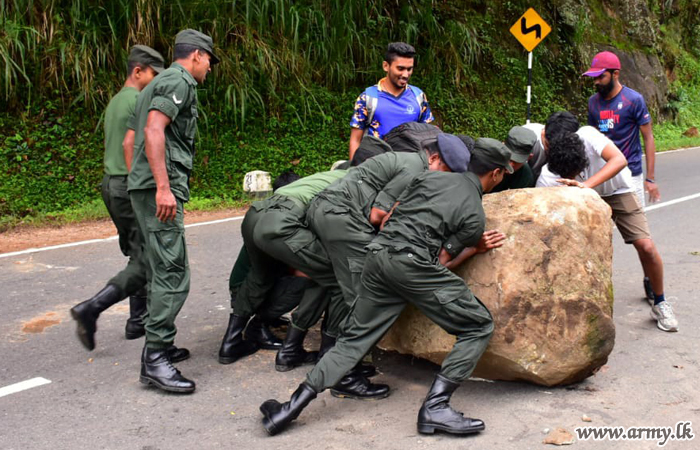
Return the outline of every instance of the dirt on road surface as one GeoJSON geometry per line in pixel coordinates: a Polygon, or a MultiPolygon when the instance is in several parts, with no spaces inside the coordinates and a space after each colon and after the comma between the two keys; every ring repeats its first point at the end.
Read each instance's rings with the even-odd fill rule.
{"type": "MultiPolygon", "coordinates": [[[[87,240],[107,238],[117,234],[116,229],[110,219],[98,220],[54,227],[23,227],[0,233],[0,254],[14,252],[34,248],[39,248],[87,240]]],[[[188,224],[204,222],[244,215],[247,209],[226,209],[214,211],[185,211],[185,223],[188,224]]]]}

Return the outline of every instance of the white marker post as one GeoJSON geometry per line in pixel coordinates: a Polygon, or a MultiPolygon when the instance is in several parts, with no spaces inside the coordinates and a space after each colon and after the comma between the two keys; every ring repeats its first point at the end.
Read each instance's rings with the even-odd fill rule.
{"type": "Polygon", "coordinates": [[[527,111],[526,124],[530,124],[531,106],[531,96],[532,74],[532,69],[533,53],[531,50],[528,54],[528,74],[527,93],[526,97],[527,107],[527,111]]]}

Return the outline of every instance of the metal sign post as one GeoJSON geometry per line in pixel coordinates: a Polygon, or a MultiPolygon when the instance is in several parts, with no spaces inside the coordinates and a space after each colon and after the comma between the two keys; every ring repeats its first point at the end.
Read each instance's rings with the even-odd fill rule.
{"type": "Polygon", "coordinates": [[[532,66],[534,48],[551,32],[551,28],[537,13],[533,8],[529,8],[518,20],[511,28],[510,31],[528,52],[528,75],[526,101],[527,103],[527,112],[526,123],[530,123],[531,106],[532,66]]]}
{"type": "Polygon", "coordinates": [[[531,50],[528,54],[528,71],[527,94],[527,111],[526,124],[530,124],[531,104],[531,96],[532,74],[532,68],[533,54],[531,50]]]}

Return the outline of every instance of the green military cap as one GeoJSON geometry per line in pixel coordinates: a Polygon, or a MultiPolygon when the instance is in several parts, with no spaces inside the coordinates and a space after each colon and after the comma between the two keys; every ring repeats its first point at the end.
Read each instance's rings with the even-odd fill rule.
{"type": "Polygon", "coordinates": [[[511,161],[518,163],[525,163],[533,151],[533,148],[537,142],[537,136],[533,131],[521,126],[516,126],[511,128],[505,143],[506,147],[512,152],[511,161]]]}
{"type": "Polygon", "coordinates": [[[211,57],[211,64],[213,65],[220,62],[219,58],[213,53],[213,42],[212,38],[205,34],[192,29],[186,29],[179,32],[176,36],[175,41],[175,45],[180,44],[186,44],[194,46],[209,53],[211,57]]]}
{"type": "Polygon", "coordinates": [[[511,152],[505,145],[505,144],[495,139],[487,138],[479,138],[476,141],[472,151],[472,155],[483,162],[494,164],[503,168],[509,173],[513,173],[514,170],[510,164],[511,156],[511,152]]]}
{"type": "Polygon", "coordinates": [[[156,73],[161,73],[164,69],[164,58],[159,52],[145,45],[134,45],[131,50],[128,59],[128,63],[137,63],[151,67],[156,73]]]}

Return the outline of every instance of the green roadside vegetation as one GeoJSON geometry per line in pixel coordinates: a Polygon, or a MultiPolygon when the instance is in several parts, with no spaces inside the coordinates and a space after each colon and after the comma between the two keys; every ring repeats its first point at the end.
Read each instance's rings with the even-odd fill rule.
{"type": "Polygon", "coordinates": [[[677,0],[664,10],[650,10],[657,24],[654,47],[647,46],[616,13],[600,1],[484,1],[459,0],[398,2],[387,0],[348,1],[340,0],[203,0],[196,3],[158,0],[120,0],[101,2],[81,0],[2,1],[0,29],[0,231],[20,225],[58,224],[107,217],[98,192],[102,174],[102,113],[109,98],[116,93],[124,79],[129,45],[146,42],[169,58],[173,36],[182,28],[194,27],[212,34],[223,60],[199,91],[200,119],[190,210],[238,207],[247,203],[241,187],[245,172],[264,169],[274,176],[289,168],[303,176],[326,168],[347,155],[348,125],[356,95],[382,76],[381,60],[387,41],[410,41],[418,50],[416,73],[411,82],[425,90],[439,125],[446,131],[498,138],[525,119],[526,54],[507,30],[528,7],[534,7],[555,29],[535,51],[532,120],[541,122],[554,110],[569,109],[585,123],[586,99],[594,90],[579,76],[600,44],[614,45],[624,50],[638,50],[659,56],[669,76],[669,102],[664,111],[653,111],[658,150],[700,145],[700,137],[683,137],[687,129],[700,126],[700,0],[677,0]]]}

